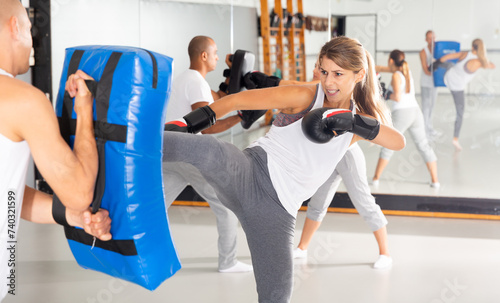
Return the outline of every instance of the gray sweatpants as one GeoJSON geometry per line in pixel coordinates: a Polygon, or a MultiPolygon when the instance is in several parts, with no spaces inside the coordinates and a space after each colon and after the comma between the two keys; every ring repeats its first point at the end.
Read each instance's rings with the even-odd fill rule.
{"type": "MultiPolygon", "coordinates": [[[[394,128],[403,133],[408,130],[418,150],[426,163],[435,161],[438,159],[428,141],[425,131],[423,116],[419,107],[412,107],[410,108],[405,108],[396,110],[392,112],[392,119],[394,128]]],[[[386,148],[381,148],[380,158],[389,160],[395,152],[386,148]]]]}
{"type": "Polygon", "coordinates": [[[343,180],[350,198],[356,209],[368,225],[372,231],[376,231],[388,223],[386,218],[382,212],[379,205],[375,203],[375,198],[371,195],[370,188],[367,181],[366,168],[366,162],[363,152],[357,143],[348,150],[337,166],[335,171],[323,185],[316,192],[308,203],[307,214],[308,218],[315,221],[322,221],[341,181],[343,180]]]}
{"type": "Polygon", "coordinates": [[[267,165],[267,156],[263,149],[256,147],[242,151],[233,145],[211,136],[198,136],[184,133],[164,132],[164,162],[183,162],[190,163],[199,170],[201,174],[214,189],[220,201],[237,216],[246,235],[251,255],[260,303],[285,303],[290,301],[293,283],[293,264],[292,255],[295,218],[287,212],[280,202],[271,182],[267,165]]]}
{"type": "Polygon", "coordinates": [[[461,128],[463,121],[463,117],[465,106],[465,98],[464,91],[451,91],[455,105],[456,109],[456,119],[454,129],[454,137],[458,138],[460,133],[461,128]]]}
{"type": "Polygon", "coordinates": [[[437,87],[425,87],[421,86],[421,102],[422,110],[426,132],[428,139],[431,140],[433,131],[432,116],[433,107],[434,107],[437,96],[437,87]]]}
{"type": "Polygon", "coordinates": [[[237,261],[236,257],[237,245],[237,237],[238,219],[233,213],[220,202],[214,190],[201,175],[199,171],[195,167],[190,164],[181,162],[163,162],[163,180],[165,189],[165,200],[166,208],[170,207],[174,201],[187,185],[191,185],[195,190],[209,205],[216,217],[218,234],[219,268],[221,270],[229,268],[235,265],[237,261]]]}

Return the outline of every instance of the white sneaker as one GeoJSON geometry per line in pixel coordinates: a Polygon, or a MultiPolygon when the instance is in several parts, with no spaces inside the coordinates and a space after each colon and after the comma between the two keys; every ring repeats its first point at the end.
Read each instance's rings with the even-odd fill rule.
{"type": "Polygon", "coordinates": [[[389,256],[384,255],[380,255],[377,261],[374,263],[373,268],[378,269],[387,269],[391,267],[393,262],[392,258],[389,256]]]}
{"type": "Polygon", "coordinates": [[[377,179],[378,180],[373,180],[372,178],[371,184],[372,186],[377,187],[379,186],[379,180],[377,179]]]}
{"type": "Polygon", "coordinates": [[[431,182],[430,185],[431,188],[435,188],[436,189],[440,188],[440,183],[438,182],[431,182]]]}
{"type": "Polygon", "coordinates": [[[436,138],[440,137],[442,134],[443,133],[434,129],[433,128],[430,132],[430,134],[433,139],[436,138]]]}
{"type": "Polygon", "coordinates": [[[238,273],[249,272],[253,271],[253,266],[239,261],[237,261],[237,263],[233,266],[226,269],[219,269],[218,271],[222,273],[238,273]]]}
{"type": "Polygon", "coordinates": [[[308,252],[307,250],[303,250],[297,247],[293,252],[293,258],[296,259],[306,259],[307,257],[308,252]]]}

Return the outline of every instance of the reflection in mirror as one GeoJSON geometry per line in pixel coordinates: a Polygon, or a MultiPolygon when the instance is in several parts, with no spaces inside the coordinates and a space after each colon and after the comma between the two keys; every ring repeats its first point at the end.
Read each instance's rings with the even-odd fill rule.
{"type": "MultiPolygon", "coordinates": [[[[217,44],[220,58],[215,71],[207,74],[207,80],[213,90],[218,88],[225,65],[221,59],[233,49],[245,49],[257,54],[255,69],[262,70],[262,46],[259,41],[257,13],[261,5],[239,1],[233,6],[226,4],[209,4],[167,1],[149,1],[145,0],[125,2],[116,0],[105,1],[89,0],[86,5],[66,1],[63,5],[54,8],[52,24],[53,48],[53,79],[60,77],[65,47],[86,44],[113,44],[138,46],[172,56],[175,62],[174,77],[188,68],[189,62],[186,49],[190,39],[196,35],[207,35],[213,37],[217,44]],[[88,25],[84,33],[78,28],[78,24],[86,24],[85,16],[93,15],[97,21],[88,25]],[[122,14],[109,14],[119,5],[122,14]],[[186,22],[187,19],[200,22],[186,22]]],[[[499,179],[500,130],[496,121],[499,112],[497,98],[500,73],[498,69],[480,69],[465,88],[465,108],[460,140],[463,149],[458,152],[452,144],[455,115],[455,105],[448,87],[440,87],[432,113],[433,127],[441,134],[432,143],[438,159],[438,171],[441,188],[437,191],[429,186],[429,176],[425,164],[414,147],[410,146],[394,155],[381,178],[379,189],[371,188],[375,194],[395,194],[484,198],[499,199],[500,189],[494,182],[499,179]]],[[[470,50],[474,38],[481,38],[485,45],[488,59],[494,63],[500,62],[500,32],[497,15],[500,10],[500,1],[484,1],[464,0],[465,4],[458,7],[453,0],[430,0],[416,1],[382,0],[363,1],[363,5],[356,5],[347,0],[327,1],[331,11],[327,12],[325,0],[303,1],[306,27],[313,16],[328,20],[330,16],[345,16],[345,32],[356,38],[368,48],[379,65],[386,65],[390,51],[394,49],[403,50],[413,75],[417,101],[421,104],[422,98],[420,78],[422,71],[419,53],[426,45],[425,33],[432,28],[436,35],[436,41],[456,41],[460,43],[460,50],[470,50]],[[449,6],[456,6],[456,12],[450,13],[449,6]],[[480,9],[486,5],[489,10],[480,9]]],[[[320,31],[310,28],[305,31],[306,80],[310,80],[319,49],[329,38],[331,34],[328,30],[320,31]]],[[[372,178],[380,151],[380,147],[364,142],[360,145],[366,153],[368,178],[372,178]]],[[[238,143],[236,128],[233,140],[236,145],[244,146],[254,138],[238,143]]],[[[380,81],[389,83],[389,75],[383,74],[380,81]]]]}
{"type": "MultiPolygon", "coordinates": [[[[499,112],[497,90],[500,73],[498,69],[480,68],[465,88],[465,105],[460,140],[462,147],[460,151],[453,145],[456,111],[454,99],[448,87],[436,87],[437,96],[432,112],[432,121],[435,132],[430,142],[437,157],[438,174],[441,187],[437,189],[430,186],[431,180],[426,164],[416,147],[410,132],[406,132],[408,146],[402,151],[395,153],[381,177],[378,187],[371,186],[374,194],[419,195],[442,197],[488,198],[497,199],[500,195],[500,188],[496,185],[500,176],[500,133],[496,117],[499,112]],[[488,166],[497,168],[489,170],[488,166]]],[[[345,35],[357,38],[375,57],[378,65],[388,65],[389,55],[392,50],[397,49],[404,51],[405,57],[413,76],[416,99],[422,108],[421,74],[423,70],[419,55],[426,45],[426,32],[432,28],[436,35],[436,41],[455,41],[460,43],[460,51],[468,52],[472,50],[473,39],[481,38],[486,47],[487,59],[495,64],[498,60],[498,50],[500,43],[498,36],[499,29],[492,12],[500,12],[500,4],[487,2],[496,9],[486,12],[480,8],[481,4],[474,1],[468,1],[469,5],[462,6],[455,14],[449,14],[448,7],[453,5],[452,1],[434,1],[430,0],[418,2],[386,1],[368,1],[361,7],[351,7],[344,1],[335,2],[332,9],[335,20],[345,16],[345,35]]],[[[367,177],[372,180],[380,154],[380,147],[362,141],[361,145],[367,160],[367,177]]],[[[392,73],[380,73],[381,81],[388,85],[392,79],[392,73]]]]}

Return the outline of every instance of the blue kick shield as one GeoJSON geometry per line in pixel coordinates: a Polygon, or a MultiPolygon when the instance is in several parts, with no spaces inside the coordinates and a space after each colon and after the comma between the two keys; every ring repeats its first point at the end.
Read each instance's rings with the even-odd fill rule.
{"type": "Polygon", "coordinates": [[[67,49],[56,105],[56,113],[58,117],[62,136],[72,148],[76,125],[76,115],[73,109],[74,102],[64,89],[68,76],[80,69],[97,80],[89,85],[94,97],[94,124],[99,156],[99,169],[92,206],[95,211],[100,207],[108,210],[112,221],[113,240],[93,242],[94,238],[77,228],[65,227],[65,231],[72,253],[80,266],[102,272],[140,285],[153,291],[166,279],[174,275],[181,266],[171,237],[165,208],[162,175],[162,158],[163,132],[166,108],[170,93],[173,68],[171,58],[139,48],[110,46],[81,46],[67,49]]]}
{"type": "MultiPolygon", "coordinates": [[[[452,41],[436,41],[434,49],[434,59],[438,59],[447,54],[451,53],[455,53],[460,51],[460,43],[452,41]]],[[[444,82],[444,76],[447,70],[447,69],[440,67],[433,71],[434,86],[439,87],[444,87],[446,86],[444,82]]],[[[458,60],[452,60],[448,62],[456,63],[458,60]]]]}

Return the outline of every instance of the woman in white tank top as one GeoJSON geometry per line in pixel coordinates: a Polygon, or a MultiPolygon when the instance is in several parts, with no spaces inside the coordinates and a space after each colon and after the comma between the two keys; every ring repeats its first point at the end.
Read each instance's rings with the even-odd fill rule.
{"type": "Polygon", "coordinates": [[[488,60],[486,53],[486,49],[482,40],[480,39],[475,39],[472,43],[472,49],[470,52],[464,51],[445,55],[438,60],[442,63],[448,61],[458,59],[458,62],[445,73],[444,82],[451,92],[453,97],[456,109],[456,119],[454,129],[454,137],[452,142],[457,150],[461,150],[462,148],[458,140],[462,124],[465,105],[465,98],[464,91],[467,84],[472,80],[479,68],[490,69],[496,68],[494,64],[488,60]]]}
{"type": "MultiPolygon", "coordinates": [[[[309,198],[333,173],[337,164],[351,144],[363,138],[358,135],[348,132],[337,136],[328,126],[324,133],[333,137],[327,143],[316,143],[306,138],[301,127],[303,116],[316,107],[316,113],[326,107],[333,109],[345,109],[337,112],[349,114],[349,110],[358,114],[355,118],[370,116],[382,121],[379,132],[371,142],[396,150],[403,149],[405,142],[403,135],[390,126],[380,96],[372,58],[357,40],[344,37],[337,37],[326,43],[321,50],[319,58],[321,76],[319,85],[298,85],[271,87],[266,89],[248,90],[219,99],[209,106],[218,118],[236,110],[280,109],[280,123],[274,124],[267,135],[243,151],[230,144],[209,136],[195,136],[188,134],[164,132],[164,162],[187,162],[195,166],[214,189],[223,204],[234,212],[239,219],[245,232],[251,253],[258,293],[259,302],[290,303],[293,286],[293,259],[292,252],[295,218],[305,196],[309,198]]],[[[316,121],[324,121],[325,117],[320,115],[316,121]]]]}
{"type": "MultiPolygon", "coordinates": [[[[394,127],[403,133],[408,130],[426,164],[431,176],[431,186],[436,188],[440,186],[437,174],[437,158],[429,143],[426,135],[423,116],[415,97],[414,85],[412,75],[408,64],[405,60],[405,53],[399,50],[393,50],[390,54],[388,62],[388,66],[376,66],[378,72],[388,72],[392,73],[392,79],[388,91],[392,92],[387,101],[390,105],[394,127]]],[[[388,163],[394,151],[382,148],[373,179],[373,184],[377,186],[381,175],[388,163]]]]}

